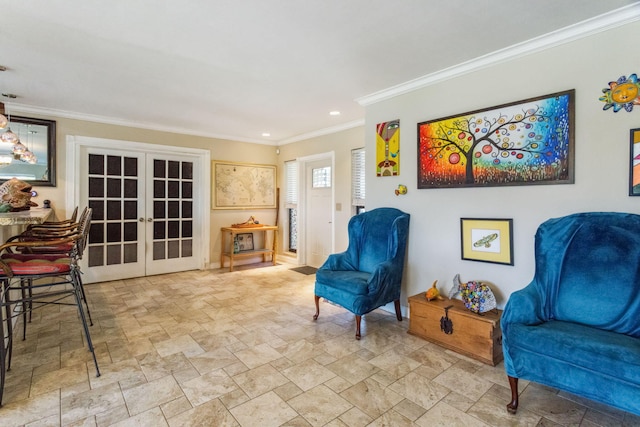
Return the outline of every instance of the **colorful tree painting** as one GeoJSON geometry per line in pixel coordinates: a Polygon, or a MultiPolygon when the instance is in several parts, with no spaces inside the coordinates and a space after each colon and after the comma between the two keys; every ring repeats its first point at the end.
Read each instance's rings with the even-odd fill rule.
{"type": "Polygon", "coordinates": [[[573,183],[573,137],[574,91],[572,90],[445,118],[418,123],[418,188],[433,188],[573,183]]]}

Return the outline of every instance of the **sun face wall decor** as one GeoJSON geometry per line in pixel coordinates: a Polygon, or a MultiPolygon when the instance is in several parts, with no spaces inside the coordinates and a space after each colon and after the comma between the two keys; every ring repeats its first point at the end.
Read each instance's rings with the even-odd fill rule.
{"type": "Polygon", "coordinates": [[[394,121],[380,123],[376,125],[376,176],[399,176],[400,157],[399,150],[400,131],[399,120],[392,120],[394,121]]]}
{"type": "Polygon", "coordinates": [[[623,75],[615,81],[609,82],[609,87],[602,89],[603,95],[598,100],[605,102],[603,110],[607,110],[613,108],[614,113],[623,109],[630,113],[633,109],[634,105],[640,105],[640,84],[637,75],[634,73],[627,77],[623,75]]]}

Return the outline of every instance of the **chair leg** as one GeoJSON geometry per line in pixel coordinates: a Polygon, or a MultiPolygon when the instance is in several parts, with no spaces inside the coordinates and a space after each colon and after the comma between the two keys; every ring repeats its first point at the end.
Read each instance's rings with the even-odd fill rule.
{"type": "MultiPolygon", "coordinates": [[[[3,329],[2,339],[0,342],[0,407],[2,404],[3,393],[4,387],[6,374],[7,356],[7,349],[5,346],[5,338],[4,331],[3,329]]],[[[10,310],[6,310],[6,305],[5,309],[8,315],[10,314],[10,310]]],[[[9,315],[7,317],[9,321],[11,321],[9,315]]],[[[0,328],[4,329],[3,323],[0,328]]],[[[0,298],[4,298],[1,295],[0,298]]],[[[2,315],[0,315],[1,320],[2,315]]],[[[8,338],[11,339],[11,337],[8,338]]]]}
{"type": "Polygon", "coordinates": [[[6,322],[6,336],[3,336],[2,344],[4,347],[4,359],[2,369],[6,369],[7,372],[11,370],[13,342],[13,332],[12,309],[12,304],[10,291],[11,285],[10,279],[6,279],[2,281],[3,288],[2,292],[3,296],[0,298],[4,298],[6,322]]]}
{"type": "MultiPolygon", "coordinates": [[[[27,303],[25,284],[25,279],[21,279],[21,285],[20,287],[22,299],[21,305],[21,309],[23,321],[23,341],[26,340],[27,317],[28,315],[27,311],[28,311],[26,307],[27,303]]],[[[31,289],[30,285],[28,289],[31,289]]]]}
{"type": "Polygon", "coordinates": [[[356,334],[355,336],[356,340],[360,340],[361,338],[361,315],[357,315],[355,316],[356,328],[356,334]]]}
{"type": "Polygon", "coordinates": [[[92,342],[86,316],[83,307],[83,303],[81,283],[77,281],[78,276],[78,272],[73,266],[70,276],[74,296],[81,321],[85,334],[89,351],[92,353],[94,363],[96,370],[96,377],[100,377],[101,374],[99,368],[94,346],[92,342]]]}
{"type": "Polygon", "coordinates": [[[402,321],[403,320],[401,312],[400,300],[396,300],[394,301],[396,316],[398,321],[402,321]]]}
{"type": "Polygon", "coordinates": [[[315,299],[316,312],[314,316],[313,315],[313,320],[317,320],[317,319],[319,315],[319,302],[320,298],[318,295],[314,295],[315,299]]]}
{"type": "Polygon", "coordinates": [[[511,402],[507,406],[507,411],[511,414],[516,414],[517,409],[519,401],[518,394],[518,378],[514,377],[508,376],[508,379],[511,390],[511,402]]]}
{"type": "Polygon", "coordinates": [[[75,272],[75,279],[79,284],[79,286],[81,293],[82,298],[85,304],[87,317],[88,317],[90,327],[91,326],[93,326],[92,318],[91,315],[83,284],[81,277],[81,272],[77,270],[75,272]]]}

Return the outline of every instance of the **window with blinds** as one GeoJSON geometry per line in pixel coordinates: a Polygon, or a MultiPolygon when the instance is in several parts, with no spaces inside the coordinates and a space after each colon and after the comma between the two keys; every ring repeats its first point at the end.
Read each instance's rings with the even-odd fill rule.
{"type": "Polygon", "coordinates": [[[285,206],[287,213],[288,237],[287,235],[288,247],[284,249],[294,253],[297,252],[297,214],[298,192],[298,165],[297,161],[293,160],[285,162],[286,184],[286,195],[285,206]]]}
{"type": "Polygon", "coordinates": [[[357,214],[364,212],[365,208],[365,149],[362,148],[352,150],[351,159],[352,181],[352,205],[355,212],[357,214]]]}
{"type": "Polygon", "coordinates": [[[286,199],[285,203],[287,208],[297,208],[298,196],[298,166],[297,161],[294,160],[285,162],[286,184],[286,199]]]}

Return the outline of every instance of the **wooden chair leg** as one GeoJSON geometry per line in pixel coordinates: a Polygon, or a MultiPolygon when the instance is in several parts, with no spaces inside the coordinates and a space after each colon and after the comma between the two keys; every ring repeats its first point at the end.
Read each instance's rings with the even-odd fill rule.
{"type": "Polygon", "coordinates": [[[507,411],[511,414],[516,414],[518,406],[518,378],[508,376],[508,379],[511,390],[511,402],[507,406],[507,411]]]}
{"type": "Polygon", "coordinates": [[[398,322],[403,320],[401,312],[400,300],[395,300],[394,302],[395,306],[395,310],[398,322]]]}
{"type": "Polygon", "coordinates": [[[317,320],[317,319],[319,315],[319,303],[320,297],[317,295],[315,295],[315,300],[316,312],[313,318],[314,321],[317,320]]]}
{"type": "Polygon", "coordinates": [[[361,338],[361,315],[357,315],[355,316],[356,328],[356,334],[355,336],[356,340],[360,340],[361,338]]]}

